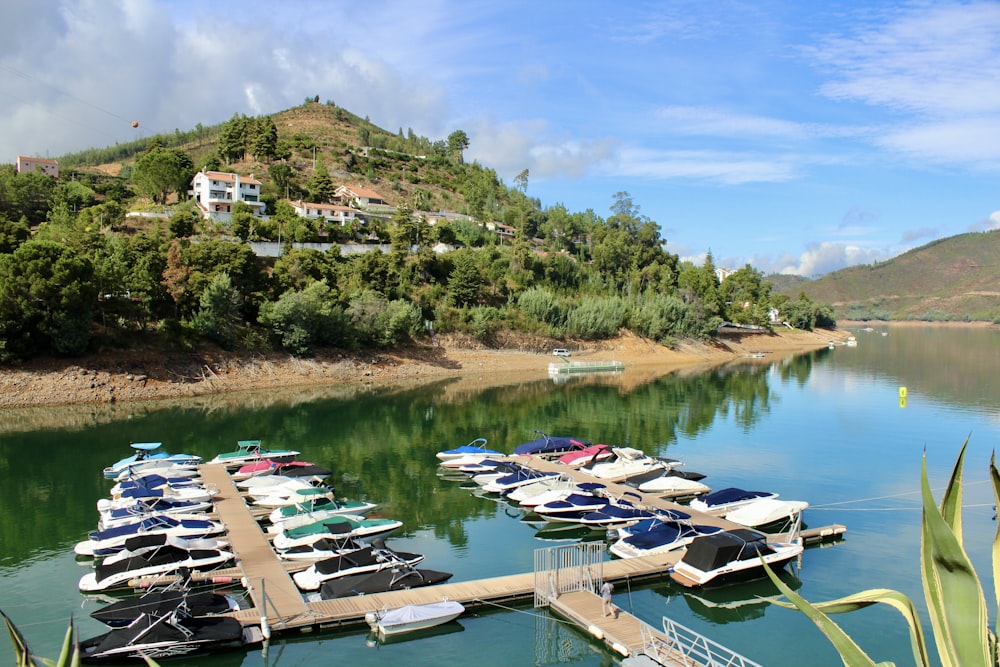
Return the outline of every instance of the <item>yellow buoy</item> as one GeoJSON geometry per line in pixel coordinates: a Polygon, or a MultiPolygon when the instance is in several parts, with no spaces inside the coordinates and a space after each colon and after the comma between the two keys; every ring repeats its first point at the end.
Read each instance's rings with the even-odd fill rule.
{"type": "Polygon", "coordinates": [[[899,390],[899,397],[904,400],[907,396],[907,388],[905,387],[900,387],[899,390]]]}

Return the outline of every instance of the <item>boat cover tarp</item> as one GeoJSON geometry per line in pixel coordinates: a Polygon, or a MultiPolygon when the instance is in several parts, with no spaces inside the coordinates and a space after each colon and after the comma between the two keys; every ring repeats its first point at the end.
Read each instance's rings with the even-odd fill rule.
{"type": "Polygon", "coordinates": [[[741,501],[773,496],[773,492],[757,491],[749,491],[734,487],[728,487],[702,496],[701,500],[707,507],[713,507],[741,501]]]}
{"type": "Polygon", "coordinates": [[[92,618],[111,626],[126,625],[143,614],[162,616],[172,612],[184,603],[188,613],[193,616],[200,616],[224,613],[231,610],[232,603],[226,596],[210,592],[193,593],[181,590],[169,590],[167,591],[151,591],[138,598],[130,598],[113,603],[91,613],[92,618]]]}
{"type": "Polygon", "coordinates": [[[171,623],[171,617],[156,617],[143,615],[131,625],[84,641],[80,643],[81,654],[84,659],[104,652],[127,647],[137,647],[158,642],[170,642],[187,643],[192,641],[201,642],[216,642],[226,644],[233,642],[242,643],[243,632],[241,623],[235,619],[227,617],[192,617],[179,619],[171,623]],[[184,632],[178,626],[182,627],[189,632],[184,632]],[[193,633],[189,638],[188,633],[193,633]]]}
{"type": "Polygon", "coordinates": [[[464,606],[458,602],[450,600],[444,600],[439,602],[417,605],[408,605],[387,611],[379,614],[379,623],[382,627],[387,628],[425,622],[441,618],[445,618],[460,614],[465,610],[464,606]]]}
{"type": "Polygon", "coordinates": [[[437,584],[451,578],[452,573],[412,568],[394,568],[366,574],[351,575],[324,582],[320,590],[321,598],[325,600],[367,594],[414,588],[437,584]]]}
{"type": "Polygon", "coordinates": [[[514,449],[514,455],[547,454],[551,454],[563,452],[567,452],[579,449],[583,449],[593,444],[582,440],[570,437],[561,437],[543,436],[543,437],[521,444],[514,449]]]}
{"type": "Polygon", "coordinates": [[[625,542],[639,549],[647,550],[673,543],[679,540],[697,535],[707,535],[723,531],[721,527],[705,525],[689,525],[670,522],[660,524],[648,530],[635,533],[623,539],[625,542]]]}
{"type": "Polygon", "coordinates": [[[692,567],[704,572],[712,571],[729,563],[743,560],[756,559],[761,556],[773,553],[773,549],[766,543],[766,536],[759,532],[747,529],[736,529],[696,538],[689,546],[681,560],[692,567]]]}

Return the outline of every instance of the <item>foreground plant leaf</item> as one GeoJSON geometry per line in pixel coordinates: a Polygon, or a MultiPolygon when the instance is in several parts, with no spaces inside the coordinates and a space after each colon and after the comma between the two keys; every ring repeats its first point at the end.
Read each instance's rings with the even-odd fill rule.
{"type": "Polygon", "coordinates": [[[921,545],[921,563],[923,587],[939,654],[943,667],[964,667],[993,664],[987,625],[987,614],[984,596],[978,577],[962,546],[961,537],[953,531],[952,526],[961,527],[961,521],[955,518],[960,511],[954,505],[961,502],[960,479],[967,440],[959,456],[940,509],[935,504],[928,480],[926,453],[923,457],[921,479],[923,510],[921,545]]]}
{"type": "Polygon", "coordinates": [[[895,664],[890,662],[876,663],[835,623],[825,614],[793,591],[776,576],[762,558],[761,561],[768,576],[778,588],[782,594],[790,600],[791,604],[776,602],[774,604],[796,608],[808,617],[830,640],[839,653],[841,657],[845,667],[865,667],[890,666],[895,664]]]}
{"type": "Polygon", "coordinates": [[[23,636],[5,613],[0,609],[0,614],[3,618],[14,648],[17,667],[33,667],[29,649],[23,636]]]}

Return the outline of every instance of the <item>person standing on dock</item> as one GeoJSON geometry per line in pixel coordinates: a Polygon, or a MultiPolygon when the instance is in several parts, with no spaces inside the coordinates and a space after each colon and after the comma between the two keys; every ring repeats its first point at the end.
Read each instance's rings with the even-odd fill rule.
{"type": "Polygon", "coordinates": [[[600,588],[600,593],[602,600],[602,613],[605,618],[611,615],[617,618],[617,609],[613,606],[612,598],[614,587],[610,581],[605,581],[600,588]]]}

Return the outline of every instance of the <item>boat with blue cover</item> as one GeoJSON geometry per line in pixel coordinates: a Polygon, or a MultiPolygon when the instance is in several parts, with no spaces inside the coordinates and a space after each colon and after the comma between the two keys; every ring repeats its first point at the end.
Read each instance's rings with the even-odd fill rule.
{"type": "Polygon", "coordinates": [[[128,470],[137,471],[142,469],[148,464],[161,465],[168,464],[196,466],[201,463],[202,457],[188,454],[172,454],[159,450],[162,445],[162,442],[145,442],[143,443],[133,443],[129,446],[137,451],[136,453],[117,462],[105,468],[103,472],[105,478],[114,479],[121,473],[128,470]]]}
{"type": "Polygon", "coordinates": [[[685,547],[698,537],[721,532],[723,528],[716,526],[691,524],[674,521],[658,523],[655,527],[623,537],[608,547],[611,553],[621,558],[637,557],[655,555],[681,549],[685,547]]]}
{"type": "Polygon", "coordinates": [[[466,457],[474,457],[481,456],[485,457],[494,456],[505,456],[502,452],[487,448],[488,441],[484,438],[480,437],[475,439],[469,443],[456,448],[441,451],[436,454],[437,458],[443,462],[446,461],[466,457]]]}
{"type": "Polygon", "coordinates": [[[691,500],[689,504],[693,509],[718,516],[724,516],[729,512],[762,499],[773,499],[778,497],[777,493],[762,491],[750,491],[735,487],[728,487],[691,500]]]}
{"type": "Polygon", "coordinates": [[[82,556],[107,556],[122,550],[126,542],[130,538],[142,535],[167,535],[192,538],[213,536],[224,532],[224,526],[219,522],[210,520],[201,515],[152,515],[110,528],[91,532],[87,539],[77,544],[73,549],[76,554],[82,556]]]}
{"type": "Polygon", "coordinates": [[[536,431],[541,437],[517,446],[514,450],[514,455],[549,455],[560,454],[589,447],[592,443],[572,437],[551,436],[541,431],[536,431]]]}
{"type": "Polygon", "coordinates": [[[119,507],[100,512],[99,530],[134,522],[146,517],[159,514],[195,514],[204,512],[212,507],[212,503],[208,501],[194,501],[174,500],[166,498],[137,499],[133,504],[123,507],[119,507]]]}

